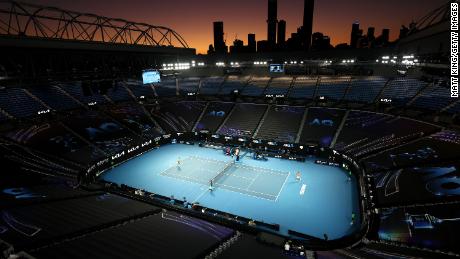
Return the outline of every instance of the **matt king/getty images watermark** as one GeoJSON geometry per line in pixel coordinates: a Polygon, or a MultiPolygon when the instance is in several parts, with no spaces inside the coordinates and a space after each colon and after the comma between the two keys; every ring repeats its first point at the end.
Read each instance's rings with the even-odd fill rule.
{"type": "Polygon", "coordinates": [[[458,18],[458,2],[452,2],[451,5],[451,98],[458,98],[458,74],[459,70],[458,63],[458,27],[459,23],[458,18]]]}

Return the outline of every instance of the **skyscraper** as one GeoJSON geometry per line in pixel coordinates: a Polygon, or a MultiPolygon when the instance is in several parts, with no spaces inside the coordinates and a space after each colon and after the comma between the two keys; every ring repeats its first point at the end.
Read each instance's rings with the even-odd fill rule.
{"type": "Polygon", "coordinates": [[[351,36],[350,43],[350,47],[352,48],[356,48],[357,46],[358,41],[360,36],[360,26],[359,22],[354,22],[352,26],[351,36]]]}
{"type": "Polygon", "coordinates": [[[278,28],[277,43],[279,47],[283,47],[285,45],[286,41],[286,21],[282,20],[281,19],[278,23],[278,28]]]}
{"type": "Polygon", "coordinates": [[[218,21],[213,23],[214,33],[214,48],[216,53],[221,53],[219,54],[227,53],[227,48],[224,41],[224,25],[222,21],[218,21]]]}
{"type": "Polygon", "coordinates": [[[313,25],[314,7],[314,0],[305,0],[304,3],[304,7],[303,28],[303,36],[304,46],[305,50],[309,50],[311,46],[312,38],[313,25]]]}
{"type": "Polygon", "coordinates": [[[375,28],[373,27],[369,27],[367,32],[367,36],[369,40],[374,40],[375,38],[375,28]]]}
{"type": "Polygon", "coordinates": [[[382,43],[385,45],[389,43],[389,39],[390,31],[389,29],[383,29],[382,32],[382,36],[381,34],[382,39],[382,43]]]}
{"type": "Polygon", "coordinates": [[[255,53],[256,51],[256,35],[254,34],[248,34],[248,51],[252,53],[255,53]]]}
{"type": "Polygon", "coordinates": [[[268,0],[268,17],[267,21],[268,27],[267,39],[269,44],[272,46],[276,45],[276,41],[277,13],[277,0],[268,0]]]}

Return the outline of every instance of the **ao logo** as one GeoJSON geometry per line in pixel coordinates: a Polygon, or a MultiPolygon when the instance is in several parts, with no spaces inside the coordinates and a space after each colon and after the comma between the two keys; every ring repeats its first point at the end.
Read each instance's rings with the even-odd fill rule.
{"type": "Polygon", "coordinates": [[[457,171],[457,167],[443,167],[441,168],[416,168],[416,171],[418,171],[422,174],[425,181],[427,190],[431,192],[437,196],[456,196],[460,195],[460,179],[453,174],[457,171]]]}
{"type": "Polygon", "coordinates": [[[211,116],[219,117],[223,117],[225,116],[225,112],[223,111],[213,111],[208,114],[211,116]]]}
{"type": "Polygon", "coordinates": [[[331,120],[321,120],[317,118],[313,120],[309,123],[309,125],[314,126],[326,126],[330,127],[334,126],[334,122],[331,120]]]}

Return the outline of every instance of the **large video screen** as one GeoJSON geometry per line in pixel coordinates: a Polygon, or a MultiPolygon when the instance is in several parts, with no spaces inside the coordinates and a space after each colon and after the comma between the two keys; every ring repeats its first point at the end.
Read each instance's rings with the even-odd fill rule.
{"type": "Polygon", "coordinates": [[[270,64],[269,69],[270,73],[284,73],[284,65],[280,64],[270,64]]]}
{"type": "Polygon", "coordinates": [[[149,84],[160,83],[161,81],[160,72],[157,70],[146,70],[145,72],[144,70],[142,76],[143,80],[143,84],[149,84]]]}

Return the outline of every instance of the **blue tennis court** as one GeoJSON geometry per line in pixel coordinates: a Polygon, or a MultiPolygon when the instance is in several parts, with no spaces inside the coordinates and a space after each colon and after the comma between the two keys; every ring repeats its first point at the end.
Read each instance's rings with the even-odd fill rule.
{"type": "Polygon", "coordinates": [[[191,156],[184,159],[180,159],[180,165],[172,166],[160,174],[160,175],[205,185],[211,185],[209,180],[213,180],[213,186],[243,194],[270,200],[276,200],[290,172],[277,171],[261,167],[248,166],[241,163],[236,163],[232,161],[226,161],[213,160],[201,157],[191,156]]]}
{"type": "Polygon", "coordinates": [[[122,184],[161,195],[191,202],[197,202],[202,206],[271,224],[280,224],[280,233],[287,234],[288,229],[320,238],[327,234],[329,240],[337,239],[353,233],[359,228],[360,221],[352,224],[352,214],[359,215],[359,202],[357,181],[348,179],[348,173],[339,167],[314,164],[315,157],[309,157],[306,162],[301,162],[268,157],[268,161],[254,160],[248,151],[242,155],[240,161],[236,162],[230,157],[224,155],[222,150],[183,144],[168,144],[139,156],[103,173],[100,177],[106,181],[122,184]],[[303,173],[300,182],[294,178],[297,171],[303,173]],[[209,187],[212,179],[214,188],[209,187]]]}

